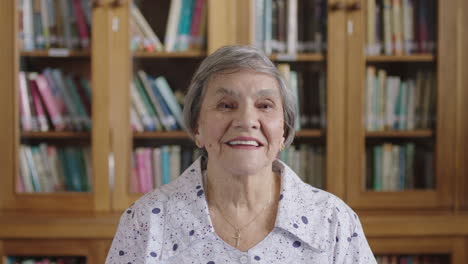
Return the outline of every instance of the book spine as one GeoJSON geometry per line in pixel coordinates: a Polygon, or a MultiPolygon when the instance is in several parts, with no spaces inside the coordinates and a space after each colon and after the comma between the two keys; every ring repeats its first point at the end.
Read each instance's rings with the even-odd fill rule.
{"type": "Polygon", "coordinates": [[[65,79],[66,85],[71,97],[71,98],[74,102],[74,104],[77,108],[77,112],[79,117],[79,121],[85,129],[88,132],[91,128],[91,122],[89,114],[86,111],[85,107],[78,94],[77,87],[76,87],[72,76],[68,75],[65,79]]]}
{"type": "Polygon", "coordinates": [[[36,80],[36,82],[39,92],[40,93],[51,120],[53,124],[56,131],[60,131],[64,130],[65,126],[65,125],[59,110],[53,96],[50,88],[45,77],[42,75],[37,75],[36,80]]]}
{"type": "Polygon", "coordinates": [[[149,39],[152,44],[157,51],[162,51],[163,47],[161,42],[138,8],[135,4],[132,4],[131,9],[132,18],[135,19],[136,22],[140,27],[144,33],[149,39]]]}
{"type": "Polygon", "coordinates": [[[167,104],[178,124],[181,128],[185,129],[185,127],[182,116],[182,110],[179,104],[178,103],[176,98],[167,81],[163,76],[158,76],[160,77],[156,78],[154,82],[159,90],[160,93],[159,93],[167,104]]]}
{"type": "Polygon", "coordinates": [[[194,6],[191,25],[190,30],[190,48],[194,50],[200,50],[201,48],[200,43],[202,42],[198,39],[200,38],[201,29],[200,25],[202,24],[203,14],[205,6],[206,0],[196,0],[194,6]]]}
{"type": "Polygon", "coordinates": [[[263,15],[264,25],[264,38],[263,36],[264,42],[264,50],[267,55],[272,53],[272,0],[264,0],[264,11],[265,11],[263,15]]]}
{"type": "Polygon", "coordinates": [[[26,73],[21,71],[20,73],[19,71],[19,93],[20,99],[21,119],[22,129],[25,131],[32,131],[32,115],[28,97],[28,91],[26,73]]]}
{"type": "Polygon", "coordinates": [[[176,44],[177,38],[177,30],[179,26],[179,19],[181,11],[182,4],[182,0],[171,0],[171,2],[168,21],[166,26],[165,41],[165,48],[166,52],[171,52],[175,51],[176,44]]]}
{"type": "Polygon", "coordinates": [[[49,27],[50,29],[49,20],[49,15],[48,0],[41,0],[40,4],[41,12],[41,19],[42,29],[44,40],[44,46],[47,50],[50,46],[50,34],[49,27]]]}
{"type": "Polygon", "coordinates": [[[192,14],[193,0],[182,0],[182,6],[180,19],[178,32],[177,51],[186,51],[188,48],[189,40],[190,26],[192,14]]]}
{"type": "Polygon", "coordinates": [[[139,192],[144,193],[146,192],[147,181],[146,179],[144,167],[144,150],[141,148],[137,148],[136,150],[137,170],[138,171],[139,187],[138,185],[139,192]]]}
{"type": "Polygon", "coordinates": [[[37,116],[37,118],[39,126],[39,130],[44,132],[45,131],[49,131],[49,127],[47,122],[47,118],[41,101],[36,81],[37,73],[30,73],[29,75],[29,79],[31,86],[31,93],[33,100],[34,106],[37,116]]]}
{"type": "Polygon", "coordinates": [[[263,15],[264,17],[264,0],[255,0],[251,3],[253,3],[253,9],[252,7],[253,13],[251,14],[252,16],[254,22],[255,20],[255,27],[253,31],[252,39],[254,42],[253,44],[257,47],[261,49],[264,49],[264,31],[265,29],[263,15]]]}
{"type": "Polygon", "coordinates": [[[161,160],[162,174],[163,184],[168,184],[170,181],[170,155],[168,146],[162,146],[161,149],[161,153],[162,159],[161,160]]]}
{"type": "Polygon", "coordinates": [[[288,22],[287,43],[287,53],[290,54],[296,54],[297,52],[297,43],[298,39],[297,24],[298,24],[297,17],[297,1],[299,0],[288,0],[288,9],[287,7],[288,15],[288,22]]]}
{"type": "Polygon", "coordinates": [[[168,120],[160,105],[152,87],[152,82],[151,81],[145,72],[141,70],[137,71],[137,75],[142,86],[148,97],[149,101],[154,109],[153,110],[159,119],[164,129],[168,131],[171,130],[171,126],[168,122],[168,120]]]}
{"type": "Polygon", "coordinates": [[[145,173],[147,181],[146,192],[150,192],[154,187],[154,180],[152,164],[152,152],[151,148],[145,148],[144,151],[145,173]]]}
{"type": "Polygon", "coordinates": [[[383,0],[383,7],[384,27],[384,45],[385,55],[391,55],[393,54],[392,33],[391,12],[391,5],[390,0],[383,0]]]}
{"type": "Polygon", "coordinates": [[[161,167],[161,152],[160,148],[154,148],[153,151],[153,170],[154,182],[155,188],[160,187],[163,183],[161,167]]]}
{"type": "Polygon", "coordinates": [[[25,145],[21,145],[19,150],[20,152],[20,160],[19,158],[20,166],[20,174],[22,178],[22,182],[24,187],[24,191],[29,193],[35,191],[32,175],[31,168],[28,163],[28,158],[26,148],[30,148],[29,147],[25,145]]]}
{"type": "Polygon", "coordinates": [[[80,45],[82,49],[88,50],[89,48],[90,42],[88,30],[85,19],[85,16],[81,5],[80,0],[72,0],[73,7],[78,31],[79,32],[80,40],[80,45]]]}
{"type": "Polygon", "coordinates": [[[143,123],[146,130],[150,131],[154,131],[155,127],[152,120],[143,104],[143,103],[137,91],[134,83],[132,83],[131,86],[131,94],[132,104],[135,108],[141,118],[143,123]]]}
{"type": "Polygon", "coordinates": [[[71,19],[69,15],[69,10],[68,1],[66,0],[59,0],[60,6],[57,8],[60,12],[63,29],[63,34],[64,44],[65,48],[69,49],[73,49],[72,30],[71,19]]]}
{"type": "Polygon", "coordinates": [[[403,53],[403,48],[402,31],[402,27],[401,4],[401,0],[392,0],[392,12],[393,18],[392,20],[393,24],[392,28],[393,30],[393,34],[392,38],[394,45],[394,54],[397,55],[402,55],[403,53]]]}
{"type": "Polygon", "coordinates": [[[148,112],[153,124],[155,125],[156,130],[161,131],[159,130],[163,130],[163,128],[158,117],[154,108],[154,106],[150,101],[150,100],[143,87],[143,86],[138,78],[134,78],[134,81],[136,89],[144,105],[148,112]]]}
{"type": "Polygon", "coordinates": [[[130,192],[133,193],[139,193],[139,185],[138,172],[138,168],[137,164],[136,155],[135,151],[132,151],[131,156],[131,169],[130,188],[130,192]]]}
{"type": "Polygon", "coordinates": [[[367,0],[367,29],[366,48],[367,52],[365,52],[369,55],[375,55],[375,46],[376,42],[375,38],[376,34],[375,35],[376,27],[376,16],[375,18],[376,11],[375,13],[376,5],[376,0],[367,0]]]}

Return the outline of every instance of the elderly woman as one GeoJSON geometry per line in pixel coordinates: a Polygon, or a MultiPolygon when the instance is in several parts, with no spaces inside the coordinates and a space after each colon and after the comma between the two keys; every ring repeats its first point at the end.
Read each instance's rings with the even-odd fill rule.
{"type": "Polygon", "coordinates": [[[293,141],[296,116],[295,100],[275,66],[259,49],[243,46],[229,46],[220,49],[205,59],[195,74],[189,88],[185,103],[184,116],[187,131],[198,147],[203,149],[204,155],[193,163],[178,179],[147,194],[130,207],[123,215],[106,261],[107,264],[182,263],[221,264],[227,263],[376,263],[365,237],[357,215],[342,201],[333,195],[304,183],[288,166],[277,159],[278,153],[293,141]]]}

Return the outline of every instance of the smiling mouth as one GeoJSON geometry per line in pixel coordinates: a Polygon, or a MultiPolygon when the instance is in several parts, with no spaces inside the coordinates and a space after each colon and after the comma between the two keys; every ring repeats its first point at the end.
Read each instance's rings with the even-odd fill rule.
{"type": "Polygon", "coordinates": [[[262,144],[256,140],[232,140],[225,143],[229,146],[235,148],[249,149],[262,147],[264,145],[262,144]]]}

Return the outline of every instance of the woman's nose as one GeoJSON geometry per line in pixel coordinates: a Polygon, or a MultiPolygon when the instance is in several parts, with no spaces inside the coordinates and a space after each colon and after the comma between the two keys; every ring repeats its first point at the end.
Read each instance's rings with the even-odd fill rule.
{"type": "Polygon", "coordinates": [[[257,112],[256,112],[254,107],[243,107],[238,109],[237,114],[234,121],[235,127],[237,127],[245,129],[257,129],[261,126],[259,121],[257,112]]]}

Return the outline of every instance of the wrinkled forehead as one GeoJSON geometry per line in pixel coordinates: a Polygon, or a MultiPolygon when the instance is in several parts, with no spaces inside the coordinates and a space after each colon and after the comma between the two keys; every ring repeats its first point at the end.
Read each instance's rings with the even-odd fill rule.
{"type": "Polygon", "coordinates": [[[239,69],[234,71],[226,71],[216,74],[209,78],[204,88],[204,95],[209,94],[210,96],[228,96],[236,98],[239,98],[243,95],[248,94],[262,97],[271,96],[276,96],[280,97],[281,95],[278,81],[275,77],[267,73],[254,71],[249,69],[239,69]]]}

